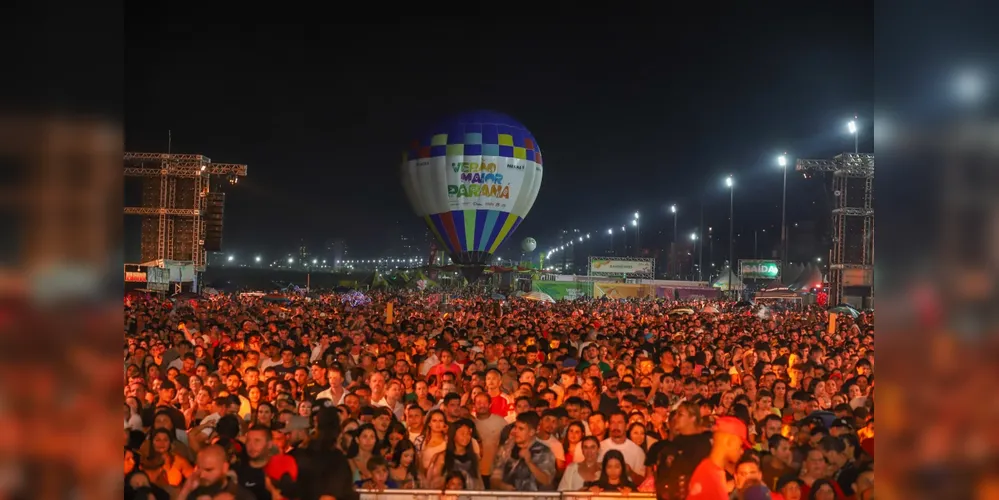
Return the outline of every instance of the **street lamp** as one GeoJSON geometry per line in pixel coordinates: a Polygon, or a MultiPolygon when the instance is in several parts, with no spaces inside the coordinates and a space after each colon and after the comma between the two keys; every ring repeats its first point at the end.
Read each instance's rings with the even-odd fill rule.
{"type": "Polygon", "coordinates": [[[855,116],[854,120],[849,121],[847,125],[849,133],[853,135],[855,139],[855,154],[859,152],[859,136],[858,129],[857,116],[855,116]]]}
{"type": "MultiPolygon", "coordinates": [[[[693,243],[694,247],[694,250],[697,250],[697,244],[698,236],[697,232],[692,232],[690,235],[690,239],[693,243]]],[[[695,266],[699,269],[697,271],[698,273],[698,281],[700,281],[701,277],[700,263],[699,263],[695,266]]]]}
{"type": "Polygon", "coordinates": [[[730,208],[729,241],[729,260],[728,283],[729,292],[731,289],[731,278],[733,273],[734,259],[734,178],[730,174],[725,180],[725,185],[730,189],[730,208]]]}
{"type": "Polygon", "coordinates": [[[782,269],[787,263],[787,237],[786,214],[786,206],[787,168],[787,157],[785,153],[778,157],[778,163],[783,171],[782,213],[781,250],[781,263],[782,269]]]}
{"type": "Polygon", "coordinates": [[[676,264],[677,258],[677,248],[676,248],[678,241],[677,222],[678,218],[677,211],[677,207],[675,203],[670,206],[670,210],[673,215],[674,221],[674,232],[672,240],[673,240],[671,261],[672,261],[674,269],[673,268],[674,275],[678,277],[679,274],[678,267],[676,264]]]}
{"type": "Polygon", "coordinates": [[[635,251],[636,256],[640,255],[640,238],[639,217],[639,213],[635,212],[634,216],[635,218],[631,221],[631,225],[636,228],[635,231],[636,244],[635,251]]]}
{"type": "Polygon", "coordinates": [[[256,256],[255,258],[255,262],[258,263],[260,263],[262,259],[262,257],[260,256],[256,256]]]}

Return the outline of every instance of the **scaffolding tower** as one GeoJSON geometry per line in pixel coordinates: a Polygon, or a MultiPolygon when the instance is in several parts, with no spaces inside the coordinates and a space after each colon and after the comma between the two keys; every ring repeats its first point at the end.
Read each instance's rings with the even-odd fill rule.
{"type": "Polygon", "coordinates": [[[868,295],[873,301],[874,231],[873,188],[874,168],[874,154],[842,153],[831,160],[821,159],[799,159],[796,163],[796,170],[807,174],[817,172],[832,174],[832,192],[834,199],[834,206],[832,210],[832,245],[829,256],[829,303],[835,305],[844,301],[844,288],[849,287],[869,287],[868,295]]]}
{"type": "Polygon", "coordinates": [[[151,267],[165,267],[168,262],[178,261],[193,265],[197,273],[204,272],[207,260],[205,245],[206,224],[205,216],[208,211],[209,194],[212,189],[212,176],[223,176],[232,184],[238,183],[238,178],[247,175],[247,165],[212,163],[211,158],[198,154],[134,153],[125,152],[124,157],[124,176],[143,177],[142,207],[124,207],[124,214],[143,216],[141,265],[151,267]]]}

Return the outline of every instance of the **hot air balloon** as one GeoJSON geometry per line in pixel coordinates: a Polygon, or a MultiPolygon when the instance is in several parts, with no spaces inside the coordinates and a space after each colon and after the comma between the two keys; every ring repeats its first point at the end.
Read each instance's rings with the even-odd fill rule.
{"type": "Polygon", "coordinates": [[[521,245],[521,249],[526,253],[531,253],[536,249],[537,245],[536,241],[533,237],[529,237],[522,240],[521,245]]]}
{"type": "Polygon", "coordinates": [[[475,111],[454,116],[432,127],[410,144],[403,158],[402,173],[403,188],[414,210],[424,221],[470,283],[477,279],[493,254],[514,231],[528,214],[538,195],[543,173],[541,152],[532,134],[520,123],[505,114],[488,111],[475,111]]]}

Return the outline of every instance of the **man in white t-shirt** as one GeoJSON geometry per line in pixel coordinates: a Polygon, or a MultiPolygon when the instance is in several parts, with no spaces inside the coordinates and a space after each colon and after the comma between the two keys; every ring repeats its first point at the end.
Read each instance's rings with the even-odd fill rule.
{"type": "Polygon", "coordinates": [[[479,462],[481,475],[485,478],[490,476],[496,454],[501,444],[500,439],[503,430],[507,423],[505,419],[491,412],[491,405],[492,399],[487,393],[483,392],[477,395],[474,400],[474,406],[476,417],[474,421],[478,435],[481,441],[482,455],[479,462]]]}
{"type": "Polygon", "coordinates": [[[601,442],[598,460],[602,460],[605,453],[609,450],[619,450],[624,457],[628,470],[629,476],[634,484],[641,484],[645,475],[645,453],[643,449],[628,438],[626,433],[627,425],[627,415],[619,410],[611,413],[608,424],[608,433],[609,437],[601,442]]]}
{"type": "Polygon", "coordinates": [[[542,416],[537,431],[537,440],[549,447],[555,456],[557,469],[561,471],[564,470],[566,459],[563,445],[553,434],[557,426],[558,418],[556,410],[550,408],[543,411],[542,416]]]}

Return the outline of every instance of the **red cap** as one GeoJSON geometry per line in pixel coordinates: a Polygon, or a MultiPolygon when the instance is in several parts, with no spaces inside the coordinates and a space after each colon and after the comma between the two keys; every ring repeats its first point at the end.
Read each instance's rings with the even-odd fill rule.
{"type": "Polygon", "coordinates": [[[743,447],[751,450],[752,446],[748,439],[748,428],[742,421],[735,417],[727,416],[717,417],[715,421],[714,431],[734,435],[742,439],[743,447]]]}

